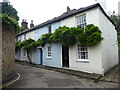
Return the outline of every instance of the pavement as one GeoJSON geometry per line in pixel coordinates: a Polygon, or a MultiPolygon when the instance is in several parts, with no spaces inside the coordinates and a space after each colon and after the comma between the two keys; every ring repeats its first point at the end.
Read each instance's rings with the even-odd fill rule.
{"type": "Polygon", "coordinates": [[[17,62],[16,64],[15,62],[15,68],[16,72],[20,74],[20,79],[14,83],[6,87],[7,88],[118,88],[118,83],[116,82],[108,82],[100,81],[96,83],[95,82],[94,83],[95,79],[87,78],[84,77],[82,78],[79,76],[71,74],[65,73],[65,69],[63,74],[63,72],[60,72],[56,70],[56,72],[53,68],[47,67],[38,67],[37,65],[31,64],[25,64],[24,62],[22,63],[17,62]]]}
{"type": "Polygon", "coordinates": [[[104,81],[110,82],[119,83],[120,85],[119,77],[120,73],[119,72],[119,66],[118,65],[116,66],[109,71],[109,72],[104,75],[106,76],[101,77],[100,80],[104,79],[102,80],[104,81]]]}
{"type": "Polygon", "coordinates": [[[67,74],[76,76],[82,78],[93,79],[95,82],[102,81],[110,82],[119,83],[119,78],[120,74],[119,67],[120,69],[120,64],[114,67],[110,70],[108,71],[110,72],[108,72],[103,76],[99,74],[91,73],[87,73],[79,71],[68,69],[70,68],[60,68],[47,66],[32,64],[31,64],[23,62],[16,61],[16,63],[20,63],[19,64],[31,66],[44,69],[50,70],[58,72],[66,73],[67,74]]]}

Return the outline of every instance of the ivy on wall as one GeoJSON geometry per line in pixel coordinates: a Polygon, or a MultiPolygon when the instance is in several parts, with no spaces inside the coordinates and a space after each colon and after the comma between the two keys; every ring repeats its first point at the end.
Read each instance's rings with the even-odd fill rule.
{"type": "Polygon", "coordinates": [[[15,47],[23,47],[28,46],[26,47],[30,46],[30,48],[33,47],[39,46],[43,46],[47,43],[54,43],[61,42],[64,44],[62,45],[69,46],[76,44],[78,42],[79,42],[83,45],[89,46],[93,46],[97,44],[103,39],[102,34],[102,33],[98,27],[93,25],[94,24],[90,24],[86,26],[85,29],[84,29],[77,27],[72,27],[70,28],[65,26],[61,27],[60,27],[57,29],[56,29],[54,33],[44,34],[35,42],[34,40],[30,39],[27,40],[22,42],[15,42],[18,44],[16,44],[17,46],[15,47]],[[29,41],[29,40],[34,42],[30,43],[32,42],[24,44],[22,43],[25,43],[27,41],[29,41]]]}

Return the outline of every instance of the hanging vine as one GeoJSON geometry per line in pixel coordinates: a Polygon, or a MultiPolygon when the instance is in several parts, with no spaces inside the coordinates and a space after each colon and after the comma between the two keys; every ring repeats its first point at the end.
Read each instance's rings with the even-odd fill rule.
{"type": "Polygon", "coordinates": [[[91,46],[93,46],[97,44],[103,39],[102,34],[102,33],[98,27],[93,25],[94,24],[90,24],[86,26],[85,29],[84,29],[77,27],[72,27],[70,28],[65,26],[61,27],[60,27],[57,29],[56,29],[54,33],[50,34],[44,34],[41,36],[42,37],[38,39],[37,43],[40,43],[36,45],[40,45],[43,46],[46,44],[44,43],[49,43],[53,42],[53,43],[57,42],[61,42],[66,46],[70,46],[75,44],[77,44],[75,43],[79,41],[82,45],[91,46]]]}
{"type": "MultiPolygon", "coordinates": [[[[83,45],[89,46],[93,46],[97,44],[103,39],[102,34],[102,33],[98,27],[93,25],[94,24],[90,24],[86,26],[85,29],[84,29],[77,27],[72,27],[70,28],[65,26],[61,27],[60,27],[57,29],[56,29],[54,33],[44,34],[35,42],[34,43],[33,45],[32,43],[32,47],[41,46],[43,46],[47,43],[52,43],[61,42],[64,44],[62,45],[69,46],[76,44],[78,42],[79,42],[83,45]]],[[[23,47],[25,47],[22,43],[27,42],[25,41],[21,42],[18,43],[21,43],[21,46],[23,45],[23,47]]],[[[31,44],[29,42],[28,46],[27,44],[25,44],[27,47],[31,44]]],[[[18,45],[19,48],[19,44],[15,44],[18,45]]]]}

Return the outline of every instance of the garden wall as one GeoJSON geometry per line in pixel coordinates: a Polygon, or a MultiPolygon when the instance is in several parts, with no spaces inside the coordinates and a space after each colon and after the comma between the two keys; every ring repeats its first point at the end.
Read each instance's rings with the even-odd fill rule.
{"type": "Polygon", "coordinates": [[[14,27],[8,28],[7,29],[4,25],[2,28],[2,83],[6,82],[12,79],[13,79],[14,75],[15,77],[14,66],[14,59],[15,55],[14,57],[15,53],[15,36],[14,27]]]}

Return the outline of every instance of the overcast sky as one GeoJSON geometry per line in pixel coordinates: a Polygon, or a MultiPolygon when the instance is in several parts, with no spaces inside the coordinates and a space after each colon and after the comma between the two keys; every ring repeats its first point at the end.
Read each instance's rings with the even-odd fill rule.
{"type": "MultiPolygon", "coordinates": [[[[33,20],[35,25],[39,24],[53,18],[58,16],[65,12],[66,12],[66,7],[68,6],[72,9],[78,9],[82,7],[83,7],[96,3],[95,0],[9,0],[13,6],[18,12],[18,15],[20,18],[19,22],[21,23],[22,19],[27,19],[27,20],[29,23],[30,25],[30,21],[33,20]]],[[[120,1],[120,0],[106,0],[107,11],[116,11],[117,13],[118,9],[118,1],[120,1]]],[[[1,1],[3,0],[0,0],[1,1]]]]}

